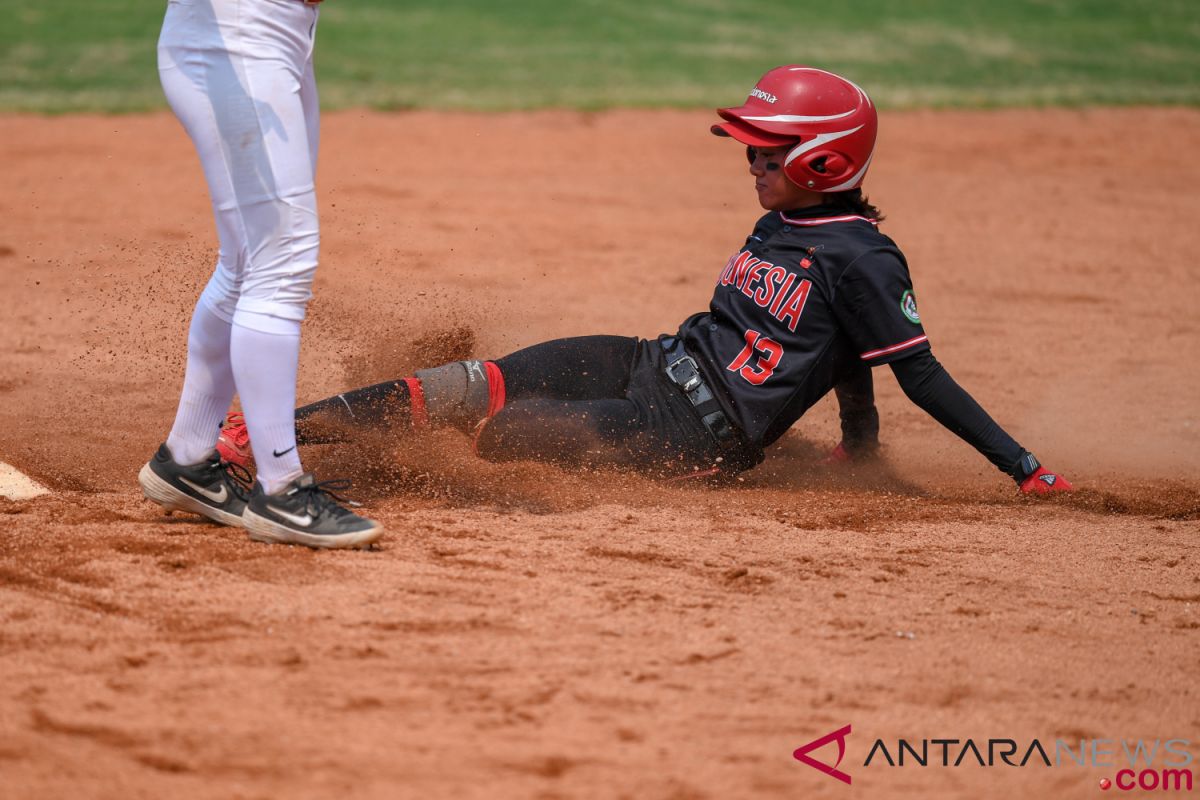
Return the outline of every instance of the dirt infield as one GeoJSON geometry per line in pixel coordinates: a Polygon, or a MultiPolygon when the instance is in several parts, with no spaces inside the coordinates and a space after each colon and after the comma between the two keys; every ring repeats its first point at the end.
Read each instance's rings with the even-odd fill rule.
{"type": "MultiPolygon", "coordinates": [[[[1120,740],[1185,738],[1200,757],[1200,373],[1200,277],[1194,253],[1200,114],[1190,109],[886,114],[868,189],[909,258],[927,332],[942,363],[1024,444],[1082,488],[1059,502],[1028,502],[984,460],[905,400],[886,369],[876,373],[887,458],[878,467],[828,474],[812,464],[836,439],[836,411],[823,400],[745,480],[723,488],[657,484],[621,474],[571,474],[535,464],[482,464],[455,435],[309,449],[304,458],[323,475],[350,474],[390,533],[378,552],[328,553],[252,544],[239,532],[163,514],[140,498],[135,473],[167,431],[181,381],[187,317],[216,253],[198,162],[173,117],[0,117],[0,457],[57,490],[53,497],[0,502],[0,797],[397,798],[1090,797],[1125,764],[1120,740]],[[896,755],[897,739],[968,739],[1014,739],[1020,747],[1109,739],[1092,763],[942,766],[864,762],[877,738],[896,755]],[[847,724],[847,786],[792,758],[793,749],[847,724]]],[[[471,352],[490,357],[546,338],[583,333],[659,334],[706,304],[715,278],[759,212],[737,146],[707,135],[708,115],[688,112],[499,115],[346,113],[324,118],[320,178],[324,252],[301,354],[302,400],[471,352]]],[[[833,764],[833,744],[813,755],[833,764]]]]}

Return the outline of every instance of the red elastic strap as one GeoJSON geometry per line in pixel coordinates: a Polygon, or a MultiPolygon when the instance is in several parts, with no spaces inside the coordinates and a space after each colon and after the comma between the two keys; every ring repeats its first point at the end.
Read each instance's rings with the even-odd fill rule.
{"type": "Polygon", "coordinates": [[[410,416],[413,429],[425,428],[429,426],[429,419],[422,385],[420,379],[413,377],[402,379],[409,389],[410,397],[410,416]]]}
{"type": "Polygon", "coordinates": [[[476,424],[472,433],[471,441],[472,453],[477,457],[482,457],[479,452],[479,441],[489,421],[490,417],[486,417],[476,424]]]}
{"type": "Polygon", "coordinates": [[[489,399],[487,417],[491,418],[505,406],[505,384],[503,375],[499,367],[494,362],[486,361],[484,367],[488,381],[489,399]]]}

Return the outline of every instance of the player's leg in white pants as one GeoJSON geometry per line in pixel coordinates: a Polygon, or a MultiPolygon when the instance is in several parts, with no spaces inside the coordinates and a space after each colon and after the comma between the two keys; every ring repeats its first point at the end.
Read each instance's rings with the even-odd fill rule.
{"type": "Polygon", "coordinates": [[[314,181],[319,116],[311,57],[317,10],[294,0],[172,0],[159,43],[160,74],[167,98],[198,150],[211,195],[220,241],[219,263],[197,306],[189,339],[188,361],[180,407],[168,444],[182,464],[184,453],[197,461],[214,447],[220,421],[237,387],[251,436],[260,479],[267,493],[279,490],[301,472],[294,431],[295,388],[300,332],[318,259],[319,236],[314,181]]]}

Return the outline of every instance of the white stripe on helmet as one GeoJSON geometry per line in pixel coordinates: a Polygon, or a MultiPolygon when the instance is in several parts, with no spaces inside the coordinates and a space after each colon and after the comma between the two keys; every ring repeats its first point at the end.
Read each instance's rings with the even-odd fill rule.
{"type": "Polygon", "coordinates": [[[746,116],[741,118],[748,121],[787,123],[806,123],[832,121],[846,117],[855,113],[855,109],[850,110],[839,114],[824,116],[815,116],[793,115],[784,114],[767,116],[746,116]]]}
{"type": "Polygon", "coordinates": [[[818,147],[827,143],[850,135],[862,129],[864,125],[860,125],[854,128],[842,131],[820,134],[816,136],[811,140],[802,143],[790,151],[785,160],[784,167],[788,166],[798,157],[818,147]]]}

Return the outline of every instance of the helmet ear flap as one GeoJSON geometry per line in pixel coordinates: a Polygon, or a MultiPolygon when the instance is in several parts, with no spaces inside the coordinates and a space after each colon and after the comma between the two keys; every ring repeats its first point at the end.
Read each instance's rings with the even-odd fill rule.
{"type": "Polygon", "coordinates": [[[827,184],[847,174],[851,167],[849,160],[843,154],[830,150],[815,150],[793,161],[788,167],[787,176],[801,187],[812,188],[817,181],[827,184]]]}
{"type": "Polygon", "coordinates": [[[839,176],[847,170],[848,166],[846,159],[840,154],[835,152],[819,152],[807,161],[809,168],[820,174],[830,176],[839,176]]]}

